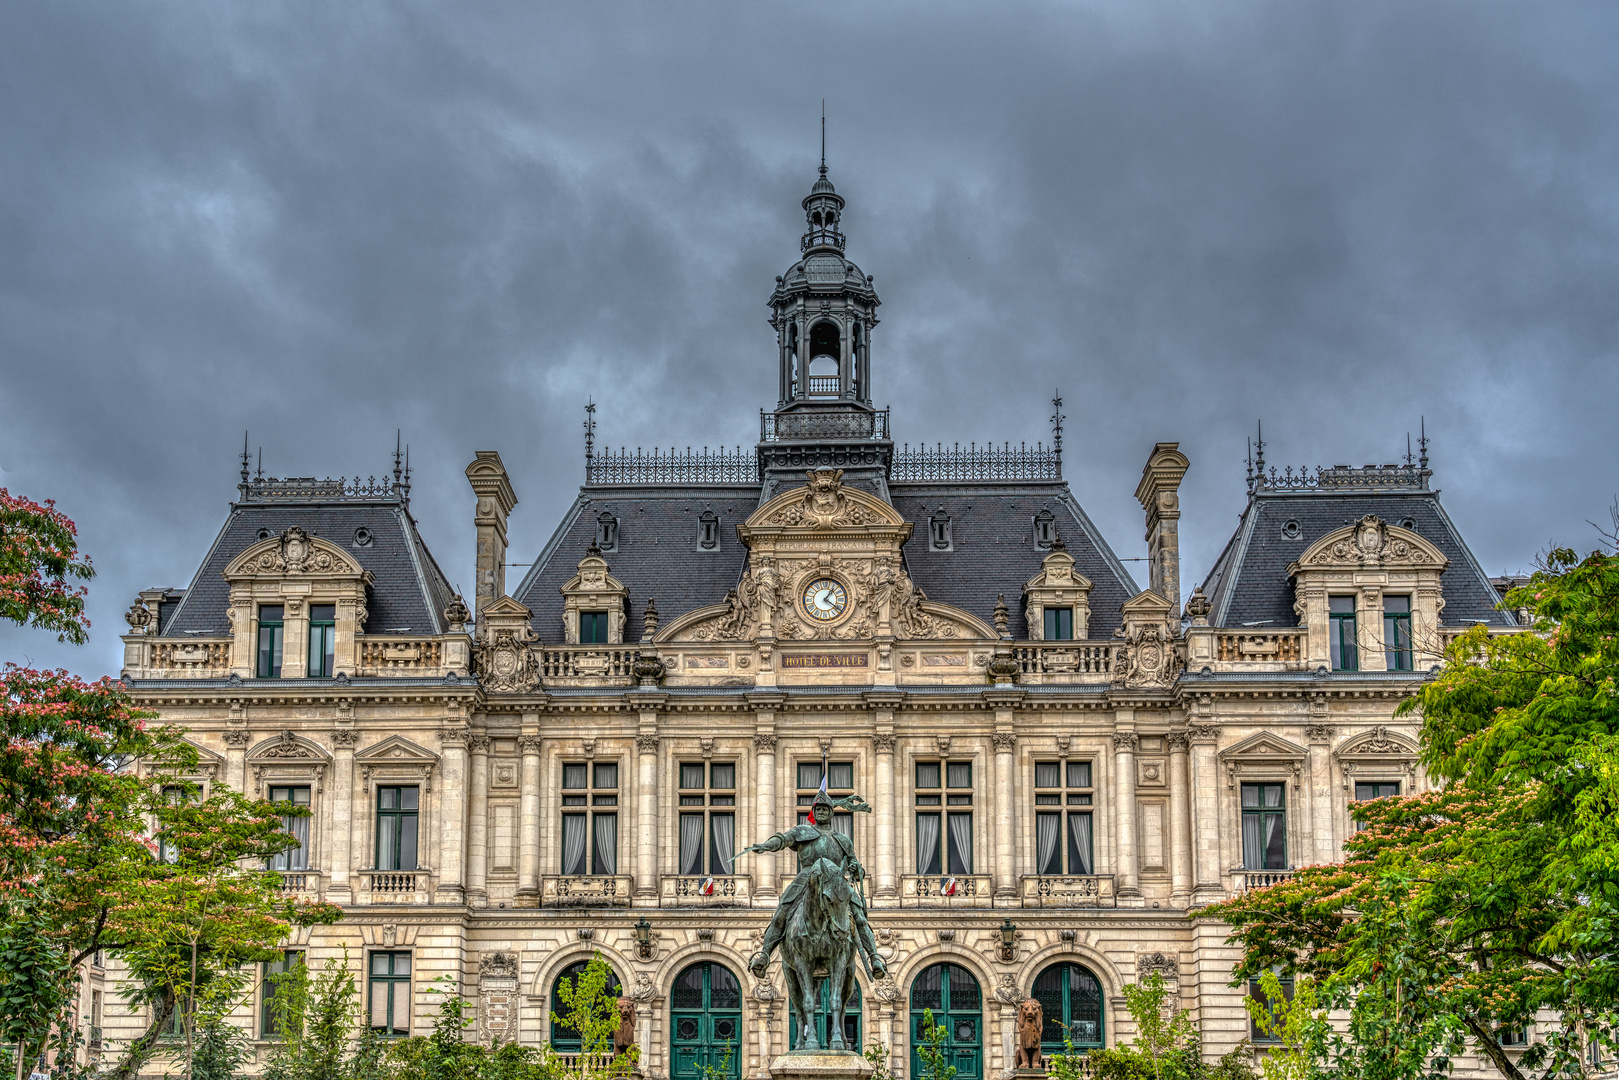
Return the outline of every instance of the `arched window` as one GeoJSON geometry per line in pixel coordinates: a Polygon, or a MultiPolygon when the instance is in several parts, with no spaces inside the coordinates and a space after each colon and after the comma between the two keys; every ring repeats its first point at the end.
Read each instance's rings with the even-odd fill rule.
{"type": "Polygon", "coordinates": [[[966,969],[956,964],[942,963],[925,968],[913,981],[910,1000],[911,1077],[926,1075],[915,1049],[927,1040],[926,1021],[930,1013],[934,1026],[945,1028],[946,1064],[956,1067],[956,1080],[983,1080],[982,1026],[982,997],[977,979],[966,969]]]}
{"type": "Polygon", "coordinates": [[[811,396],[837,396],[841,389],[839,377],[841,349],[841,340],[838,326],[835,322],[824,320],[812,326],[810,336],[809,392],[811,396]]]}
{"type": "Polygon", "coordinates": [[[1035,979],[1032,996],[1041,1003],[1046,1027],[1042,1034],[1042,1054],[1067,1053],[1064,1030],[1076,1051],[1104,1047],[1104,1020],[1101,987],[1094,975],[1082,965],[1062,961],[1045,968],[1035,979]]]}
{"type": "Polygon", "coordinates": [[[598,516],[597,525],[597,545],[603,553],[616,551],[618,539],[618,521],[611,511],[604,511],[598,516]]]}
{"type": "Polygon", "coordinates": [[[941,506],[931,517],[929,527],[930,549],[938,551],[947,551],[952,550],[952,537],[951,518],[941,506]]]}
{"type": "Polygon", "coordinates": [[[1034,543],[1036,548],[1043,549],[1050,548],[1055,538],[1055,532],[1054,515],[1047,509],[1043,509],[1034,517],[1034,543]]]}
{"type": "Polygon", "coordinates": [[[671,1080],[700,1080],[728,1065],[727,1076],[740,1076],[740,1061],[745,1055],[741,1042],[741,990],[736,976],[721,964],[700,961],[683,970],[675,979],[671,994],[671,1080]]]}
{"type": "Polygon", "coordinates": [[[704,511],[699,517],[699,528],[698,545],[701,550],[710,551],[718,549],[720,542],[719,519],[712,511],[704,511]]]}
{"type": "MultiPolygon", "coordinates": [[[[588,961],[580,960],[563,969],[553,983],[550,997],[551,1033],[550,1041],[553,1048],[560,1053],[582,1053],[582,1037],[578,1031],[565,1022],[566,1011],[557,989],[565,979],[571,988],[576,987],[578,978],[586,969],[588,961]]],[[[622,992],[618,976],[609,969],[606,993],[614,998],[622,992]]]]}

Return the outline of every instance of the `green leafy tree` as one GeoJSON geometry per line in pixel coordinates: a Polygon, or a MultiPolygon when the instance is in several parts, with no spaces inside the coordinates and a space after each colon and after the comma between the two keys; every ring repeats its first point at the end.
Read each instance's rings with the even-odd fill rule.
{"type": "Polygon", "coordinates": [[[1123,987],[1126,1008],[1137,1032],[1132,1040],[1109,1050],[1077,1051],[1068,1030],[1064,1029],[1065,1052],[1050,1056],[1047,1071],[1060,1080],[1252,1080],[1253,1074],[1246,1040],[1212,1067],[1204,1062],[1201,1050],[1201,1034],[1188,1013],[1177,1006],[1173,987],[1156,971],[1140,982],[1123,987]]]}
{"type": "Polygon", "coordinates": [[[0,618],[57,633],[58,639],[83,644],[90,622],[83,614],[85,587],[72,585],[72,579],[89,580],[94,572],[90,559],[78,555],[75,524],[55,508],[51,499],[41,504],[12,494],[0,487],[0,618]]]}
{"type": "Polygon", "coordinates": [[[949,1062],[949,1032],[944,1026],[935,1024],[931,1009],[924,1009],[922,1029],[922,1040],[916,1047],[916,1054],[922,1066],[922,1076],[916,1080],[953,1080],[957,1073],[957,1067],[949,1062]]]}
{"type": "Polygon", "coordinates": [[[1251,1018],[1265,1037],[1274,1043],[1259,1062],[1263,1080],[1320,1080],[1329,1057],[1328,1045],[1334,1033],[1323,1009],[1319,1007],[1313,979],[1298,980],[1291,999],[1275,972],[1266,971],[1259,978],[1260,998],[1248,997],[1244,1002],[1251,1018]]]}
{"type": "MultiPolygon", "coordinates": [[[[581,1039],[581,1051],[575,1071],[581,1075],[593,1068],[590,1060],[613,1054],[614,1033],[618,1027],[617,996],[608,992],[613,973],[600,954],[595,953],[582,972],[572,980],[562,979],[558,982],[557,993],[566,1027],[578,1032],[581,1039]]],[[[639,1046],[632,1046],[626,1053],[613,1060],[610,1068],[612,1075],[629,1075],[639,1058],[639,1046]]],[[[725,1066],[728,1076],[729,1060],[725,1066]]]]}
{"type": "Polygon", "coordinates": [[[1592,1043],[1612,1051],[1619,1015],[1619,839],[1613,823],[1619,806],[1619,686],[1619,563],[1610,553],[1558,550],[1505,605],[1530,609],[1537,632],[1492,636],[1479,626],[1450,646],[1447,667],[1401,708],[1421,718],[1422,763],[1439,790],[1357,805],[1354,816],[1365,826],[1346,840],[1344,864],[1303,868],[1289,881],[1204,910],[1199,915],[1227,919],[1245,953],[1235,977],[1243,981],[1273,967],[1314,978],[1320,1005],[1348,1011],[1345,1037],[1330,1042],[1334,1067],[1373,1080],[1396,1080],[1444,1074],[1455,1056],[1471,1045],[1509,1079],[1588,1074],[1592,1043]],[[1500,1043],[1502,1029],[1521,1029],[1538,1017],[1538,1039],[1516,1062],[1500,1043]]]}
{"type": "Polygon", "coordinates": [[[16,1045],[18,1072],[42,1050],[46,1033],[63,1019],[73,997],[73,969],[59,941],[55,939],[48,912],[50,901],[49,896],[13,897],[5,904],[4,921],[0,926],[0,1041],[16,1045]]]}
{"type": "Polygon", "coordinates": [[[360,1055],[357,1048],[351,1055],[353,1036],[360,1014],[360,995],[346,947],[341,961],[329,959],[314,978],[306,964],[293,964],[287,971],[271,976],[271,1022],[278,1039],[263,1072],[264,1080],[343,1080],[355,1071],[354,1062],[360,1055]]]}

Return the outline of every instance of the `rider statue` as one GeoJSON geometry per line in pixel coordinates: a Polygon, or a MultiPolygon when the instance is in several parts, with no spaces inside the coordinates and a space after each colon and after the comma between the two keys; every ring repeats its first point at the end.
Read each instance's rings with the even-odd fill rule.
{"type": "MultiPolygon", "coordinates": [[[[765,933],[760,950],[748,965],[756,977],[763,978],[773,953],[781,942],[796,908],[805,903],[807,883],[820,860],[828,860],[858,886],[868,874],[855,855],[852,839],[833,828],[833,814],[836,809],[870,813],[871,808],[858,794],[834,800],[827,794],[824,785],[811,806],[810,823],[798,825],[744,849],[740,854],[791,849],[796,853],[798,872],[793,882],[783,893],[765,933]]],[[[877,953],[873,933],[868,922],[863,886],[849,893],[849,913],[858,947],[867,959],[870,972],[875,979],[886,976],[886,965],[877,953]]]]}

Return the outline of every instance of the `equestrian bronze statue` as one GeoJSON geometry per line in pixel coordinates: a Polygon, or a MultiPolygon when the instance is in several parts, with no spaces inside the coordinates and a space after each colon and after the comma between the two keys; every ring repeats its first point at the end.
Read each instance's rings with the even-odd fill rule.
{"type": "Polygon", "coordinates": [[[784,891],[757,953],[748,965],[756,977],[763,978],[773,952],[780,945],[788,1001],[798,1022],[799,1036],[795,1050],[821,1050],[816,1024],[817,1000],[815,977],[824,974],[829,986],[829,1036],[827,1050],[859,1052],[845,1044],[843,1033],[845,1010],[856,989],[856,958],[863,958],[873,979],[887,975],[867,919],[864,892],[865,869],[855,856],[852,840],[831,827],[835,809],[869,813],[871,808],[857,795],[835,800],[826,794],[824,786],[811,807],[810,821],[743,849],[742,854],[792,849],[797,855],[798,872],[792,884],[784,891]]]}

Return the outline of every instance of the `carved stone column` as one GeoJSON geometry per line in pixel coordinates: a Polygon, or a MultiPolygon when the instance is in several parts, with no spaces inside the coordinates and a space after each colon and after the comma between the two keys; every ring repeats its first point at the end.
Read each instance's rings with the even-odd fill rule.
{"type": "MultiPolygon", "coordinates": [[[[542,737],[535,733],[524,733],[517,738],[521,755],[519,816],[520,822],[518,906],[537,906],[539,901],[539,846],[541,797],[540,776],[542,737]]],[[[537,723],[537,714],[525,714],[525,727],[532,721],[537,723]]]]}
{"type": "Polygon", "coordinates": [[[1190,797],[1190,781],[1188,763],[1190,736],[1187,731],[1172,731],[1167,736],[1170,755],[1170,787],[1171,875],[1172,904],[1184,907],[1190,900],[1192,889],[1192,862],[1189,803],[1190,797]]]}
{"type": "Polygon", "coordinates": [[[1016,895],[1018,886],[1016,874],[1014,839],[1014,822],[1016,809],[1015,760],[1016,735],[1012,732],[998,730],[993,733],[995,789],[994,870],[994,894],[999,899],[1013,899],[1016,895]]]}
{"type": "MultiPolygon", "coordinates": [[[[756,758],[755,774],[754,835],[749,842],[757,843],[776,833],[776,753],[777,742],[775,719],[786,698],[778,692],[750,693],[746,698],[755,711],[755,733],[753,742],[756,758]]],[[[752,877],[751,885],[754,897],[773,898],[779,893],[775,860],[768,856],[752,856],[748,871],[752,877]]]]}
{"type": "Polygon", "coordinates": [[[487,907],[488,823],[488,753],[491,738],[485,734],[475,734],[469,738],[471,785],[467,839],[467,886],[468,902],[477,907],[487,907]]]}
{"type": "MultiPolygon", "coordinates": [[[[1329,755],[1333,731],[1331,725],[1323,723],[1311,723],[1304,728],[1309,750],[1309,802],[1312,860],[1317,863],[1329,863],[1337,860],[1334,832],[1334,809],[1331,788],[1329,755]]],[[[1324,698],[1319,700],[1320,712],[1324,715],[1326,703],[1324,698]]],[[[1312,700],[1312,714],[1316,711],[1317,702],[1312,700]]]]}
{"type": "Polygon", "coordinates": [[[659,866],[658,830],[660,790],[658,780],[660,739],[658,733],[659,714],[668,699],[667,694],[638,692],[629,695],[630,705],[638,710],[637,758],[638,790],[636,794],[637,834],[635,840],[634,894],[637,900],[653,906],[657,903],[659,866]]]}
{"type": "Polygon", "coordinates": [[[467,741],[471,730],[462,724],[439,729],[439,738],[442,745],[441,767],[443,780],[439,804],[440,828],[439,876],[435,896],[436,903],[461,903],[464,899],[464,883],[466,820],[467,741]]]}
{"type": "Polygon", "coordinates": [[[875,790],[876,803],[874,809],[876,846],[875,851],[875,880],[874,899],[892,900],[898,897],[898,886],[895,845],[896,806],[894,755],[897,739],[891,730],[873,735],[873,743],[876,759],[875,790]]]}
{"type": "Polygon", "coordinates": [[[351,873],[353,860],[352,839],[357,830],[354,820],[354,750],[360,735],[353,727],[338,727],[331,735],[334,752],[332,795],[329,882],[326,899],[334,903],[347,904],[354,901],[351,873]]]}
{"type": "MultiPolygon", "coordinates": [[[[1115,817],[1117,824],[1117,836],[1116,895],[1122,898],[1139,898],[1137,854],[1136,850],[1135,751],[1139,741],[1137,734],[1132,730],[1120,730],[1113,733],[1115,786],[1115,817]]],[[[1121,710],[1121,716],[1133,716],[1126,710],[1121,710]]]]}
{"type": "Polygon", "coordinates": [[[1219,829],[1220,799],[1221,792],[1216,776],[1216,756],[1219,727],[1209,722],[1211,701],[1204,695],[1197,705],[1199,722],[1191,724],[1188,729],[1191,745],[1193,848],[1194,903],[1205,904],[1224,899],[1219,829]]]}

